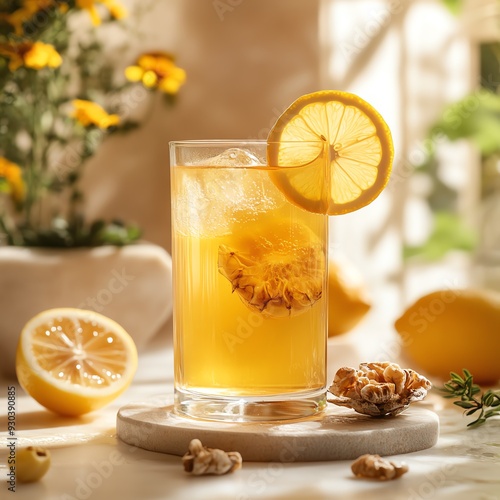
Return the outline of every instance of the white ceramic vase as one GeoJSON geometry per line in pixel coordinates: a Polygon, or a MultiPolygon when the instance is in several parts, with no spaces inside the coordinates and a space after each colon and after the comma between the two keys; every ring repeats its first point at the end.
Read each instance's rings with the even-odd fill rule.
{"type": "Polygon", "coordinates": [[[122,247],[106,246],[90,248],[64,249],[43,249],[5,246],[0,248],[0,375],[15,377],[15,353],[20,332],[28,320],[41,311],[57,307],[74,307],[93,310],[109,317],[121,324],[134,340],[140,352],[151,338],[165,325],[172,313],[172,267],[170,255],[161,247],[147,243],[138,243],[122,247]]]}

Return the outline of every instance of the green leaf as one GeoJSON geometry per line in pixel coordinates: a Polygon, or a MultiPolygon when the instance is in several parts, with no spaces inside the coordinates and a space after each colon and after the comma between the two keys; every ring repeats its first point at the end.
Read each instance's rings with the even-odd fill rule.
{"type": "Polygon", "coordinates": [[[140,238],[141,232],[139,228],[135,226],[126,226],[120,221],[114,221],[102,228],[99,235],[100,244],[108,244],[120,246],[128,244],[138,240],[140,238]]]}
{"type": "Polygon", "coordinates": [[[455,405],[465,409],[468,409],[476,407],[477,405],[473,403],[466,401],[457,401],[453,403],[455,404],[455,405]]]}
{"type": "Polygon", "coordinates": [[[443,0],[443,2],[448,9],[455,15],[457,15],[461,12],[463,1],[464,0],[443,0]]]}
{"type": "Polygon", "coordinates": [[[472,387],[473,381],[473,377],[469,376],[468,376],[464,378],[464,386],[468,388],[472,387]]]}
{"type": "Polygon", "coordinates": [[[466,426],[473,428],[473,427],[477,427],[485,423],[486,421],[486,419],[482,417],[481,417],[470,423],[466,426]]]}
{"type": "Polygon", "coordinates": [[[466,414],[467,416],[471,415],[475,413],[481,409],[480,407],[475,407],[477,408],[474,408],[466,412],[466,414]]]}
{"type": "Polygon", "coordinates": [[[479,386],[475,385],[474,384],[471,388],[471,395],[474,395],[480,392],[481,390],[479,386]]]}
{"type": "Polygon", "coordinates": [[[475,117],[470,123],[476,128],[471,134],[470,137],[483,156],[489,156],[500,150],[500,121],[498,117],[487,114],[475,117]]]}
{"type": "MultiPolygon", "coordinates": [[[[455,249],[461,250],[469,252],[475,248],[477,239],[476,234],[472,229],[466,226],[462,218],[453,212],[441,212],[434,213],[434,227],[432,232],[426,243],[420,246],[405,246],[403,250],[403,257],[406,259],[417,257],[427,261],[436,261],[442,259],[450,250],[455,249]]],[[[457,382],[463,380],[461,379],[455,379],[457,382]]]]}
{"type": "Polygon", "coordinates": [[[443,112],[442,117],[431,130],[431,137],[437,134],[444,135],[451,141],[467,138],[472,140],[477,146],[482,154],[486,156],[500,150],[500,138],[498,134],[500,130],[500,96],[490,91],[483,89],[479,89],[449,106],[443,112]]]}
{"type": "Polygon", "coordinates": [[[485,411],[484,418],[488,418],[492,416],[498,415],[500,411],[500,409],[496,409],[492,410],[485,411]]]}
{"type": "Polygon", "coordinates": [[[9,245],[14,245],[15,240],[14,236],[7,226],[4,219],[4,215],[0,215],[0,236],[2,232],[5,238],[5,242],[9,245]]]}
{"type": "Polygon", "coordinates": [[[451,381],[452,380],[463,384],[464,380],[460,375],[455,372],[450,372],[451,381]]]}
{"type": "Polygon", "coordinates": [[[0,176],[0,193],[10,193],[10,186],[5,178],[4,178],[0,176]]]}
{"type": "Polygon", "coordinates": [[[487,390],[481,396],[481,403],[473,395],[482,390],[478,385],[473,384],[473,376],[467,369],[463,369],[464,381],[461,376],[454,372],[449,373],[451,380],[445,383],[442,392],[449,393],[442,397],[448,398],[461,399],[458,401],[454,401],[453,404],[466,410],[464,415],[470,416],[479,411],[481,412],[478,418],[466,426],[469,427],[476,427],[485,423],[487,418],[494,416],[500,416],[500,391],[487,390]],[[490,408],[487,412],[485,408],[490,408]],[[459,386],[463,383],[463,387],[459,386]]]}
{"type": "Polygon", "coordinates": [[[135,130],[140,127],[140,123],[135,121],[129,120],[127,120],[122,123],[114,129],[113,133],[124,134],[131,132],[129,131],[135,130]]]}
{"type": "Polygon", "coordinates": [[[98,234],[104,228],[106,224],[104,220],[100,219],[95,221],[91,224],[89,231],[89,235],[92,237],[98,234]]]}
{"type": "Polygon", "coordinates": [[[495,398],[494,394],[488,391],[489,392],[484,393],[482,397],[482,403],[486,406],[492,406],[493,403],[495,398]]]}

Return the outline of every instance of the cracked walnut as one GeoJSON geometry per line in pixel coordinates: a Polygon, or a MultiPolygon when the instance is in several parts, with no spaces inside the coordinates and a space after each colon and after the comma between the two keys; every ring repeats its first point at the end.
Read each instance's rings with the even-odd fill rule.
{"type": "Polygon", "coordinates": [[[335,375],[334,379],[329,391],[334,397],[328,401],[337,405],[349,407],[360,413],[372,416],[397,415],[409,406],[412,402],[421,400],[425,397],[432,386],[430,381],[413,370],[401,368],[398,364],[390,362],[380,362],[376,363],[361,363],[358,369],[347,367],[340,368],[335,375]]]}

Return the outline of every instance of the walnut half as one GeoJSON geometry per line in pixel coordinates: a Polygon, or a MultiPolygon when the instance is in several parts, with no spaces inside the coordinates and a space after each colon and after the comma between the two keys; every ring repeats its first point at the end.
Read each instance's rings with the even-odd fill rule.
{"type": "Polygon", "coordinates": [[[372,416],[397,415],[405,409],[413,402],[421,400],[427,395],[427,391],[431,389],[432,385],[429,380],[410,369],[402,369],[398,364],[389,362],[382,362],[378,363],[361,363],[358,369],[347,367],[343,367],[338,370],[329,391],[334,397],[327,400],[337,405],[351,408],[360,413],[372,416]]]}
{"type": "Polygon", "coordinates": [[[351,466],[352,472],[358,477],[369,478],[381,480],[390,480],[398,478],[408,471],[408,467],[405,463],[399,464],[383,459],[378,455],[365,454],[359,457],[351,466]]]}
{"type": "Polygon", "coordinates": [[[223,450],[204,447],[199,439],[192,439],[189,445],[189,451],[181,458],[186,472],[196,475],[207,475],[211,474],[220,475],[235,471],[242,467],[242,458],[239,452],[224,452],[223,450]]]}

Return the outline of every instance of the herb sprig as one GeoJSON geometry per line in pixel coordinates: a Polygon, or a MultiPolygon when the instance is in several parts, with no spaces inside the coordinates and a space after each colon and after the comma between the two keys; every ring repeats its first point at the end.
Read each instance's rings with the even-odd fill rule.
{"type": "Polygon", "coordinates": [[[465,415],[469,416],[479,411],[481,412],[478,417],[467,425],[467,427],[476,427],[485,423],[488,418],[496,415],[500,415],[500,391],[487,390],[481,394],[481,388],[477,385],[473,383],[473,375],[467,370],[463,368],[463,377],[454,372],[450,373],[451,380],[447,382],[441,390],[446,394],[442,397],[449,398],[460,398],[459,402],[454,400],[454,404],[466,410],[465,415]]]}

